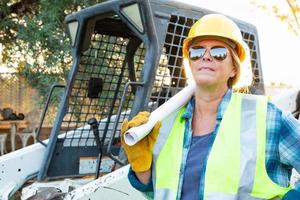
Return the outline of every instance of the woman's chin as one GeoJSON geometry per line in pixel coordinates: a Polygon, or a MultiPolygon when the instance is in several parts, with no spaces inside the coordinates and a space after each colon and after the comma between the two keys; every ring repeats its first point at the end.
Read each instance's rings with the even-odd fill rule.
{"type": "Polygon", "coordinates": [[[205,87],[206,86],[211,86],[217,84],[217,81],[216,80],[208,79],[196,79],[195,81],[197,85],[204,87],[203,86],[205,87]]]}

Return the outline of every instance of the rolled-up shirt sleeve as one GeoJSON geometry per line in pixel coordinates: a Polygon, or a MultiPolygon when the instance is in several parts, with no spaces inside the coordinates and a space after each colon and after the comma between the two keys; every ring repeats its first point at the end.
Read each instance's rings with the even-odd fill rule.
{"type": "MultiPolygon", "coordinates": [[[[300,172],[300,121],[296,120],[293,115],[289,113],[282,112],[282,122],[280,138],[279,147],[280,159],[282,163],[296,169],[297,172],[300,172]]],[[[297,182],[294,189],[300,192],[300,181],[297,182]]]]}
{"type": "Polygon", "coordinates": [[[150,177],[150,179],[148,183],[146,184],[141,183],[137,177],[135,173],[132,169],[131,167],[130,167],[128,175],[128,179],[131,185],[136,189],[144,194],[148,199],[152,199],[154,195],[153,190],[153,186],[152,177],[150,177]]]}

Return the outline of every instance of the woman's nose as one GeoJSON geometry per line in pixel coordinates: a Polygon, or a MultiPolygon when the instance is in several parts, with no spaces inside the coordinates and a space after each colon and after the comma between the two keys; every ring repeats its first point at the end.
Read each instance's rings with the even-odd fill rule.
{"type": "Polygon", "coordinates": [[[211,58],[210,52],[207,48],[202,58],[203,61],[212,61],[212,56],[211,58]]]}

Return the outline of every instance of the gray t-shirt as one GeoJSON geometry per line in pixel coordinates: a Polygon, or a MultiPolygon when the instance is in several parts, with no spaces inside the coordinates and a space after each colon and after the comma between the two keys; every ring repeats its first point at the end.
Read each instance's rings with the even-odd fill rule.
{"type": "Polygon", "coordinates": [[[202,174],[204,162],[208,155],[209,148],[211,143],[212,135],[214,134],[210,133],[202,136],[193,136],[187,159],[187,161],[185,169],[184,177],[182,189],[181,200],[199,200],[200,198],[200,181],[202,174]]]}

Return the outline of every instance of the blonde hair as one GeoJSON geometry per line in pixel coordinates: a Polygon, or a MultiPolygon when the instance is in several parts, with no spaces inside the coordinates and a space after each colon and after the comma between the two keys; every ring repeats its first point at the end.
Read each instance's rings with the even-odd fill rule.
{"type": "Polygon", "coordinates": [[[234,70],[235,68],[236,75],[228,80],[228,87],[231,88],[239,81],[241,74],[241,63],[236,51],[234,50],[230,47],[229,49],[232,59],[234,70]]]}
{"type": "Polygon", "coordinates": [[[250,93],[250,89],[249,86],[234,87],[240,80],[241,79],[241,75],[242,65],[236,51],[232,48],[229,48],[229,49],[232,59],[233,66],[236,72],[236,75],[228,80],[228,87],[232,89],[232,87],[234,92],[245,93],[250,93]]]}

